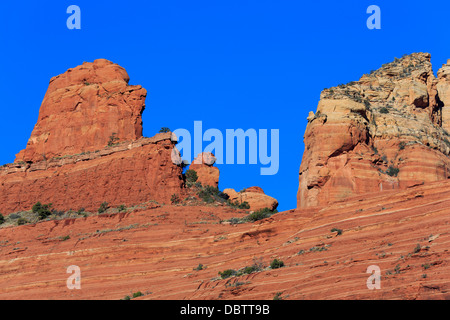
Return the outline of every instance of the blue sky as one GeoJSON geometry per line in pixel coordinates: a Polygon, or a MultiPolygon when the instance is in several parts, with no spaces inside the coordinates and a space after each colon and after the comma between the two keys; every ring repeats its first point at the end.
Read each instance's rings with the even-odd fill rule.
{"type": "Polygon", "coordinates": [[[220,189],[232,187],[237,190],[256,185],[280,201],[279,210],[295,209],[299,167],[303,152],[303,138],[308,111],[315,111],[321,91],[325,88],[352,81],[394,59],[413,52],[431,52],[435,72],[450,56],[448,15],[450,11],[450,1],[395,1],[375,0],[317,1],[313,2],[288,0],[122,1],[25,1],[0,3],[0,42],[2,46],[0,64],[0,105],[3,122],[0,128],[1,143],[0,164],[14,162],[15,154],[24,148],[37,119],[39,108],[46,91],[50,78],[87,61],[105,58],[125,67],[131,79],[129,84],[140,84],[148,90],[144,115],[144,136],[153,136],[161,127],[193,129],[194,121],[203,121],[203,129],[216,128],[225,133],[225,129],[280,129],[280,165],[278,173],[272,176],[260,176],[260,165],[220,165],[220,189]],[[366,8],[373,3],[381,8],[381,30],[368,30],[366,8]],[[81,30],[67,30],[67,7],[73,4],[81,7],[81,30]]]}

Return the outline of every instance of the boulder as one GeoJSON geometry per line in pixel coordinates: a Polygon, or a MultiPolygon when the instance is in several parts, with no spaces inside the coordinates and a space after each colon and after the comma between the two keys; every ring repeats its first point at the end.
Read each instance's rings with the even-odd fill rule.
{"type": "Polygon", "coordinates": [[[223,192],[229,196],[229,200],[233,202],[237,201],[240,203],[246,202],[250,205],[250,210],[255,211],[262,209],[267,208],[273,211],[278,207],[278,201],[274,198],[264,194],[263,190],[259,187],[252,187],[247,189],[246,189],[241,192],[237,192],[233,189],[225,189],[223,192]]]}
{"type": "Polygon", "coordinates": [[[213,166],[216,160],[214,154],[209,152],[205,153],[200,153],[194,160],[189,167],[189,170],[193,170],[196,171],[198,178],[197,182],[199,182],[204,186],[212,186],[218,188],[220,172],[218,168],[213,166]]]}

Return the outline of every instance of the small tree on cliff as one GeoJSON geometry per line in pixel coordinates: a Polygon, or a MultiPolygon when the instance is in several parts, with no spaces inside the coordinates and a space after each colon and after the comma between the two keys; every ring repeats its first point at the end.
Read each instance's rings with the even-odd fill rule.
{"type": "Polygon", "coordinates": [[[113,146],[119,139],[120,138],[116,137],[116,133],[111,133],[113,134],[109,137],[108,146],[113,146]]]}
{"type": "Polygon", "coordinates": [[[172,131],[167,127],[162,127],[159,132],[160,133],[166,133],[172,131]]]}
{"type": "Polygon", "coordinates": [[[189,188],[190,187],[197,181],[198,177],[197,172],[191,169],[190,169],[186,171],[185,176],[186,180],[186,184],[189,188]]]}
{"type": "Polygon", "coordinates": [[[32,212],[38,214],[40,220],[47,218],[51,213],[52,213],[50,209],[52,205],[51,203],[49,204],[41,204],[41,202],[37,202],[32,208],[32,212]]]}

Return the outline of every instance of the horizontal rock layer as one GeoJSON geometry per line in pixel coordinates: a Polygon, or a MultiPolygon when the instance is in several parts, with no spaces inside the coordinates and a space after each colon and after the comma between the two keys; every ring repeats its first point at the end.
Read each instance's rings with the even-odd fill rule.
{"type": "Polygon", "coordinates": [[[3,166],[0,170],[0,201],[3,213],[8,213],[24,210],[29,210],[37,202],[53,204],[53,209],[64,210],[84,208],[88,210],[96,210],[102,202],[107,202],[111,205],[130,205],[142,203],[151,200],[169,202],[172,194],[182,194],[183,188],[182,169],[172,163],[171,154],[174,147],[171,138],[171,133],[164,133],[151,138],[142,138],[136,141],[123,143],[96,151],[33,163],[16,163],[3,166]]]}

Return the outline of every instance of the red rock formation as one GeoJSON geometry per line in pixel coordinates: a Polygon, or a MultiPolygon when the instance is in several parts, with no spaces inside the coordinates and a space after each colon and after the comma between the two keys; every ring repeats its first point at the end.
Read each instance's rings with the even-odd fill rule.
{"type": "Polygon", "coordinates": [[[446,84],[445,72],[440,71],[439,85],[433,74],[429,54],[417,53],[395,61],[368,75],[364,75],[359,81],[323,90],[316,114],[310,113],[304,138],[305,148],[299,176],[298,207],[303,208],[342,200],[350,196],[389,189],[403,188],[418,184],[447,179],[450,175],[450,137],[448,132],[440,126],[445,123],[446,105],[442,106],[438,93],[442,94],[446,84]]]}
{"type": "Polygon", "coordinates": [[[130,206],[152,200],[169,203],[172,194],[183,194],[182,168],[171,163],[171,153],[173,146],[170,133],[156,135],[152,138],[143,138],[132,143],[122,143],[114,147],[102,149],[96,152],[64,157],[32,164],[13,164],[0,168],[0,202],[2,206],[2,212],[16,212],[22,210],[29,210],[37,202],[52,203],[54,208],[61,210],[77,210],[81,208],[91,211],[97,210],[103,201],[114,207],[123,204],[130,206]]]}
{"type": "Polygon", "coordinates": [[[235,190],[230,188],[222,191],[229,196],[229,200],[233,202],[244,203],[242,202],[246,202],[250,205],[250,210],[256,211],[262,209],[267,208],[273,211],[278,207],[278,201],[274,198],[265,194],[262,188],[258,187],[250,187],[240,192],[236,192],[235,190]]]}
{"type": "Polygon", "coordinates": [[[144,109],[146,90],[139,86],[129,86],[127,72],[121,67],[109,61],[101,59],[71,69],[59,76],[52,78],[40,110],[38,121],[31,135],[26,149],[20,152],[14,164],[3,166],[0,170],[0,201],[3,213],[8,213],[30,209],[35,202],[52,203],[54,209],[63,210],[84,208],[92,211],[97,209],[102,202],[108,202],[111,206],[123,204],[131,205],[153,200],[168,203],[172,194],[183,195],[182,167],[173,164],[171,156],[174,145],[171,133],[159,134],[152,138],[142,138],[142,124],[141,115],[144,109]]]}
{"type": "Polygon", "coordinates": [[[135,140],[142,136],[142,123],[141,116],[145,106],[146,90],[139,86],[128,86],[129,77],[125,69],[104,59],[100,59],[68,70],[63,74],[52,78],[40,109],[38,120],[28,142],[26,149],[21,151],[16,157],[16,161],[37,162],[55,157],[99,150],[110,144],[127,140],[135,140]]]}
{"type": "Polygon", "coordinates": [[[197,182],[200,182],[204,186],[212,186],[217,188],[219,184],[219,180],[220,172],[218,168],[213,166],[216,161],[216,157],[212,153],[208,152],[206,153],[202,153],[197,156],[194,160],[189,167],[189,170],[193,170],[196,171],[198,177],[197,182]]]}

